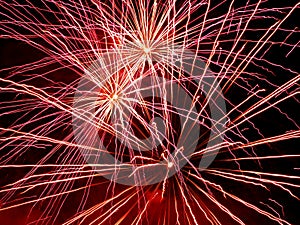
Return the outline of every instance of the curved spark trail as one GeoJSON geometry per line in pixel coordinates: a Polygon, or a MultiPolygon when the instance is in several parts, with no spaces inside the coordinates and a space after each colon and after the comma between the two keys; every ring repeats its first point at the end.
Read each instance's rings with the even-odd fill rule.
{"type": "Polygon", "coordinates": [[[293,60],[299,56],[299,30],[298,19],[300,2],[292,1],[281,3],[265,0],[219,1],[201,0],[165,1],[157,0],[119,1],[79,0],[59,1],[0,0],[0,95],[2,100],[0,104],[0,224],[151,224],[229,224],[299,224],[300,218],[294,210],[300,207],[299,144],[300,131],[299,104],[299,64],[293,60]]]}

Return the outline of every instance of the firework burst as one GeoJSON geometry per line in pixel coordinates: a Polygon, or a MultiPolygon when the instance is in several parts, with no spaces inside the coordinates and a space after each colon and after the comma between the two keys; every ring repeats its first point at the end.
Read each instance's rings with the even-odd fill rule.
{"type": "Polygon", "coordinates": [[[0,0],[0,32],[1,44],[0,97],[1,136],[0,149],[1,200],[0,217],[4,224],[231,224],[291,224],[297,224],[300,220],[292,208],[299,207],[299,155],[296,145],[300,135],[299,116],[299,71],[293,60],[299,50],[299,31],[296,24],[300,2],[278,3],[267,1],[130,1],[59,1],[43,0],[39,2],[13,0],[8,2],[0,0]],[[16,212],[21,216],[15,219],[16,212]]]}

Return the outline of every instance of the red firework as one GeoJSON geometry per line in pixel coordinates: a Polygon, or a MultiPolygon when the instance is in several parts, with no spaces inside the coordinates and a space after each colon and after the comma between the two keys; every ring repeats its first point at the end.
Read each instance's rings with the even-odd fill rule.
{"type": "Polygon", "coordinates": [[[297,148],[300,134],[299,115],[299,68],[296,60],[299,55],[299,2],[276,3],[267,0],[229,1],[174,1],[148,0],[100,1],[96,0],[64,1],[43,0],[39,1],[0,0],[0,97],[0,176],[0,224],[144,224],[298,224],[300,219],[295,209],[299,208],[299,152],[297,148]]]}

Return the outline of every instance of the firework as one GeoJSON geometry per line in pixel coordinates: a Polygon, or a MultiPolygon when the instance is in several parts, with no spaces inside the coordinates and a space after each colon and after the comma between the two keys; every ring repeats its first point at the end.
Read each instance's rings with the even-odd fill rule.
{"type": "Polygon", "coordinates": [[[300,2],[276,3],[268,1],[98,1],[0,1],[1,74],[0,81],[1,98],[0,109],[1,124],[0,161],[1,168],[0,217],[4,224],[258,224],[297,224],[300,220],[293,210],[299,203],[299,154],[296,149],[299,136],[299,92],[300,73],[294,60],[299,49],[298,27],[295,23],[300,2]],[[15,218],[14,214],[21,214],[20,218],[15,218]]]}

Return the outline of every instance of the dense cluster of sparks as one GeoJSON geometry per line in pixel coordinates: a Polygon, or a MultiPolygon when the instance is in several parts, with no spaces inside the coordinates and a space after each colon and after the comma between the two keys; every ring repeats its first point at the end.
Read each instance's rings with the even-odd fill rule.
{"type": "Polygon", "coordinates": [[[2,99],[0,106],[0,135],[0,217],[11,210],[26,208],[25,224],[186,224],[294,224],[285,214],[285,204],[277,195],[286,196],[296,202],[300,202],[299,187],[299,168],[292,164],[283,166],[290,169],[282,172],[270,167],[281,160],[297,160],[300,155],[293,151],[275,151],[272,144],[280,142],[291,143],[300,137],[300,122],[283,107],[285,102],[298,103],[300,73],[281,64],[273,62],[266,56],[276,46],[284,48],[288,57],[299,48],[299,42],[291,43],[292,38],[300,33],[297,27],[288,27],[285,23],[299,8],[300,2],[283,7],[270,7],[268,0],[230,1],[191,0],[179,1],[143,0],[103,1],[93,0],[65,1],[41,0],[38,4],[28,0],[0,0],[0,40],[10,39],[36,48],[36,58],[30,50],[23,57],[32,60],[20,65],[8,66],[0,70],[0,88],[2,99]],[[226,121],[224,129],[209,136],[212,127],[219,122],[211,119],[212,110],[208,103],[216,101],[213,88],[207,93],[203,94],[201,86],[179,66],[168,62],[182,61],[187,52],[195,52],[194,57],[190,66],[195,68],[200,58],[204,63],[203,73],[197,75],[199,80],[209,71],[221,87],[227,109],[223,110],[226,121]],[[192,125],[201,127],[195,151],[188,156],[186,165],[180,168],[170,155],[184,150],[176,145],[185,124],[177,121],[185,109],[187,120],[193,118],[192,125]],[[118,165],[99,165],[93,157],[104,150],[127,165],[136,165],[130,174],[137,180],[135,185],[125,185],[114,181],[118,165]],[[190,98],[196,110],[180,108],[165,99],[163,78],[183,88],[187,95],[180,98],[190,98]],[[165,179],[150,185],[140,185],[139,180],[142,176],[141,168],[149,167],[166,160],[165,179]],[[95,102],[95,109],[87,118],[86,111],[75,107],[83,75],[97,88],[88,91],[96,93],[94,98],[80,100],[86,103],[85,108],[94,107],[90,103],[95,102]],[[280,116],[280,121],[285,125],[270,135],[263,131],[263,120],[270,111],[280,116]],[[99,131],[97,134],[104,144],[99,148],[95,147],[90,132],[74,125],[74,118],[80,119],[99,131]],[[220,150],[214,162],[207,168],[199,170],[199,161],[213,153],[220,150]],[[223,136],[223,142],[207,147],[208,139],[223,136]],[[153,91],[153,98],[144,98],[138,94],[146,88],[153,91]],[[139,82],[146,77],[152,77],[148,87],[140,87],[139,82]],[[85,133],[79,142],[75,137],[76,129],[85,133]],[[175,167],[177,172],[171,176],[166,173],[175,167]],[[108,66],[114,65],[115,72],[108,66]]]}

